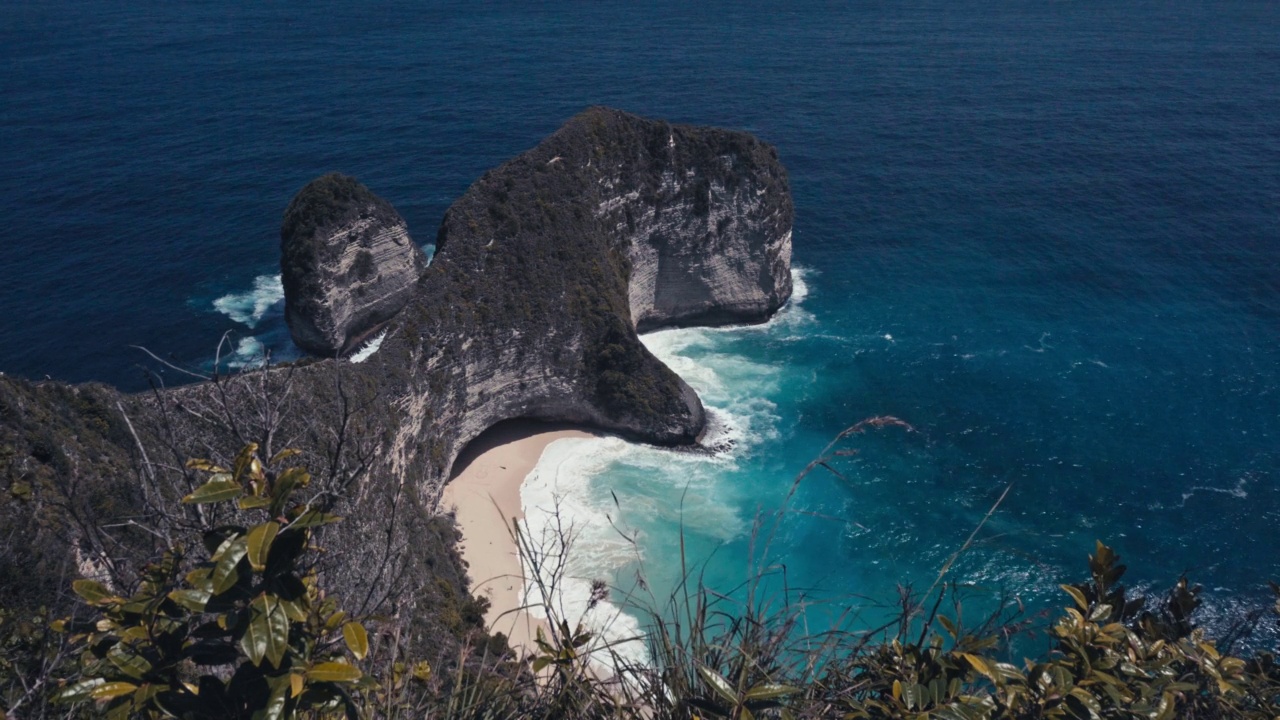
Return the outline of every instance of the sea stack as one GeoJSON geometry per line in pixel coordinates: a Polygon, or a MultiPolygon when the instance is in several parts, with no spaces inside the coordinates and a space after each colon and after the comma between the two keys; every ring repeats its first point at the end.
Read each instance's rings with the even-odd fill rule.
{"type": "Polygon", "coordinates": [[[667,123],[604,107],[592,107],[572,118],[537,147],[484,175],[447,213],[436,242],[439,250],[462,243],[521,247],[540,242],[543,253],[563,253],[565,244],[575,248],[590,246],[597,254],[624,253],[628,308],[632,326],[640,332],[665,327],[764,322],[789,299],[792,289],[790,266],[794,209],[787,175],[774,147],[745,132],[667,123]]]}
{"type": "Polygon", "coordinates": [[[396,315],[411,298],[415,283],[427,264],[424,254],[410,239],[406,223],[391,205],[351,177],[332,172],[309,183],[293,199],[285,212],[281,235],[281,265],[286,307],[286,319],[295,345],[311,354],[327,358],[348,353],[396,315]]]}

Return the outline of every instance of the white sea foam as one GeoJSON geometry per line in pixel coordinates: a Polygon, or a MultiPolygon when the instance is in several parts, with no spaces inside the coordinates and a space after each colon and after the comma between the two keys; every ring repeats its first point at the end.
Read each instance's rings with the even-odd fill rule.
{"type": "Polygon", "coordinates": [[[793,267],[792,272],[793,291],[790,300],[790,304],[797,304],[802,302],[809,294],[809,288],[807,279],[817,274],[817,271],[812,269],[799,267],[793,267]]]}
{"type": "Polygon", "coordinates": [[[1050,332],[1043,332],[1040,337],[1038,343],[1038,347],[1032,347],[1029,345],[1024,344],[1023,347],[1031,352],[1040,353],[1044,353],[1056,347],[1046,343],[1046,338],[1052,337],[1050,332]]]}
{"type": "Polygon", "coordinates": [[[233,320],[253,328],[278,304],[283,303],[284,295],[281,274],[257,276],[254,280],[253,289],[242,293],[230,293],[215,300],[213,304],[216,310],[228,316],[233,320]]]}
{"type": "MultiPolygon", "coordinates": [[[[681,522],[726,542],[748,531],[747,524],[717,494],[716,474],[705,467],[721,461],[715,457],[635,445],[614,437],[561,439],[548,446],[537,465],[520,487],[525,516],[524,528],[543,561],[537,570],[552,597],[543,598],[535,582],[526,587],[525,605],[548,604],[557,617],[592,628],[601,643],[615,643],[640,635],[640,621],[622,610],[627,601],[614,598],[591,603],[592,581],[600,580],[611,586],[619,570],[651,560],[645,552],[645,534],[636,527],[674,526],[681,522]],[[643,471],[651,484],[641,492],[627,492],[598,482],[611,470],[620,468],[643,471]],[[561,552],[561,538],[567,539],[567,552],[561,552]],[[670,499],[683,498],[677,506],[670,499]]],[[[636,663],[647,660],[642,643],[615,644],[611,649],[636,663]]],[[[526,567],[526,576],[534,577],[534,569],[526,567]]]]}
{"type": "MultiPolygon", "coordinates": [[[[555,616],[574,624],[581,622],[606,641],[637,636],[639,623],[608,600],[591,604],[592,580],[611,580],[612,570],[636,560],[635,547],[610,527],[610,512],[590,486],[592,479],[626,451],[625,443],[615,438],[592,438],[587,439],[562,439],[549,445],[535,468],[521,486],[521,497],[526,515],[525,532],[542,560],[538,568],[525,568],[526,577],[541,577],[550,597],[544,598],[537,583],[527,583],[524,604],[534,606],[540,603],[551,607],[555,616]]],[[[644,660],[643,647],[616,649],[634,660],[644,660]]],[[[545,611],[533,610],[533,614],[546,617],[545,611]]]]}
{"type": "Polygon", "coordinates": [[[375,353],[380,347],[386,335],[385,329],[374,338],[368,342],[356,352],[350,356],[349,361],[352,363],[361,363],[365,361],[375,353]]]}
{"type": "Polygon", "coordinates": [[[1198,493],[1215,493],[1243,500],[1249,497],[1248,487],[1250,483],[1258,479],[1254,473],[1246,471],[1238,479],[1234,486],[1226,487],[1204,486],[1200,485],[1188,487],[1186,491],[1181,493],[1180,502],[1176,505],[1167,505],[1161,502],[1154,502],[1148,505],[1148,509],[1155,510],[1177,509],[1184,508],[1192,497],[1198,493]]]}
{"type": "Polygon", "coordinates": [[[258,368],[265,364],[268,356],[277,361],[296,356],[296,351],[283,328],[282,322],[284,294],[281,275],[260,275],[254,279],[252,289],[243,292],[226,294],[213,302],[214,309],[248,328],[260,330],[258,335],[239,338],[234,353],[225,361],[228,367],[234,369],[258,368]]]}
{"type": "MultiPolygon", "coordinates": [[[[532,581],[526,589],[528,603],[546,602],[572,624],[580,620],[604,642],[614,643],[639,634],[639,621],[622,610],[625,602],[615,599],[590,603],[593,579],[612,584],[622,570],[669,558],[646,558],[645,528],[687,527],[712,541],[727,542],[750,532],[750,518],[742,516],[721,480],[724,473],[736,469],[739,457],[763,440],[776,437],[779,422],[776,405],[767,398],[778,392],[779,369],[732,352],[732,343],[750,333],[769,332],[784,336],[814,320],[800,305],[810,292],[805,280],[813,271],[794,269],[792,300],[766,325],[662,330],[640,338],[650,351],[687,381],[698,393],[709,413],[708,429],[702,444],[712,452],[689,452],[629,443],[617,438],[565,439],[551,444],[521,487],[525,531],[550,561],[538,568],[545,584],[553,588],[555,597],[543,599],[532,581]],[[560,556],[557,537],[570,537],[571,549],[560,556]],[[610,474],[631,479],[620,483],[609,480],[610,474]]],[[[612,650],[641,663],[648,658],[641,642],[613,646],[612,650]]]]}
{"type": "Polygon", "coordinates": [[[1248,499],[1247,485],[1252,478],[1251,474],[1245,473],[1238,480],[1235,486],[1226,488],[1207,486],[1194,486],[1182,494],[1182,504],[1179,506],[1185,506],[1186,502],[1197,492],[1210,492],[1222,494],[1241,499],[1248,499]]]}
{"type": "Polygon", "coordinates": [[[266,361],[266,348],[257,338],[250,336],[239,339],[237,346],[232,356],[227,363],[230,368],[239,369],[262,367],[266,361]]]}

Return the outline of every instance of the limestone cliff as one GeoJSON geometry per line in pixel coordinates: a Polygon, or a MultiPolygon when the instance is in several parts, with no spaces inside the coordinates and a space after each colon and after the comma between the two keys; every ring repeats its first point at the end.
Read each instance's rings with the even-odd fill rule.
{"type": "Polygon", "coordinates": [[[605,234],[622,240],[630,258],[629,299],[633,322],[639,330],[675,325],[708,325],[764,321],[789,298],[791,291],[790,259],[793,209],[786,175],[773,148],[745,133],[682,126],[644,120],[618,111],[594,109],[576,118],[554,138],[561,144],[560,153],[590,147],[597,156],[586,159],[592,167],[597,199],[593,212],[605,234]]]}
{"type": "Polygon", "coordinates": [[[404,405],[415,412],[392,446],[411,449],[420,437],[434,438],[436,461],[448,466],[467,442],[499,420],[516,417],[583,422],[630,437],[661,444],[691,444],[704,428],[705,416],[695,393],[641,345],[635,331],[673,324],[763,321],[790,297],[790,236],[793,211],[786,175],[773,149],[744,133],[671,125],[604,108],[592,108],[572,119],[540,145],[481,177],[447,212],[438,234],[436,260],[419,283],[419,292],[396,326],[402,331],[383,352],[418,369],[407,378],[412,390],[404,405]]]}
{"type": "MultiPolygon", "coordinates": [[[[385,368],[376,385],[404,414],[388,447],[399,471],[417,465],[437,483],[464,445],[495,422],[517,417],[580,422],[656,444],[688,444],[697,440],[706,420],[696,393],[644,349],[635,332],[665,325],[763,321],[789,298],[792,207],[786,175],[772,148],[745,133],[667,124],[604,108],[592,108],[577,116],[535,148],[482,176],[446,213],[438,233],[436,261],[421,277],[413,297],[393,324],[375,362],[354,371],[363,376],[385,368]]],[[[302,222],[292,205],[285,226],[302,222]]],[[[286,283],[286,299],[291,305],[296,284],[286,283]]],[[[298,205],[322,179],[298,194],[298,205]]],[[[323,286],[336,292],[340,286],[328,279],[323,286]]]]}
{"type": "MultiPolygon", "coordinates": [[[[76,392],[0,379],[0,463],[10,482],[32,488],[33,502],[53,505],[80,483],[93,481],[100,458],[131,458],[137,474],[116,482],[133,493],[103,492],[111,501],[76,518],[82,528],[118,527],[113,519],[143,517],[169,522],[156,498],[181,496],[197,479],[182,463],[194,455],[225,463],[245,442],[257,441],[268,455],[286,446],[300,447],[314,476],[313,499],[347,518],[325,534],[326,567],[332,587],[376,601],[394,591],[398,612],[429,646],[444,617],[438,607],[467,596],[450,528],[435,517],[435,499],[465,444],[501,419],[526,418],[584,423],[645,442],[692,445],[706,426],[705,411],[693,390],[645,349],[635,333],[664,325],[763,321],[787,300],[791,291],[789,261],[793,210],[785,173],[772,148],[743,133],[674,125],[595,107],[575,117],[536,147],[482,176],[449,208],[438,230],[436,260],[419,273],[417,255],[395,249],[410,242],[395,210],[349,178],[328,176],[305,188],[288,208],[282,234],[291,329],[302,347],[328,358],[129,397],[110,389],[76,392]],[[362,364],[332,357],[378,326],[385,334],[380,350],[362,364]],[[48,424],[16,421],[55,399],[67,419],[51,437],[41,436],[48,424]],[[375,273],[360,269],[367,250],[375,273]]],[[[85,557],[123,556],[123,535],[105,539],[73,529],[64,536],[85,557]]],[[[22,567],[58,567],[57,558],[38,553],[22,560],[22,567]]],[[[150,556],[152,535],[135,532],[138,557],[150,556]]],[[[189,532],[200,517],[173,532],[189,532]]]]}
{"type": "Polygon", "coordinates": [[[410,240],[405,223],[391,205],[348,176],[332,173],[313,180],[294,197],[285,213],[281,234],[281,266],[286,298],[285,316],[295,344],[309,353],[325,357],[347,352],[399,312],[412,295],[414,284],[426,265],[422,251],[410,240]]]}

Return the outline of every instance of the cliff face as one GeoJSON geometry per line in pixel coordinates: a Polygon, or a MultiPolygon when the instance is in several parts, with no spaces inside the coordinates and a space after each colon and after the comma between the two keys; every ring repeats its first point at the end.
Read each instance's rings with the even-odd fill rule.
{"type": "Polygon", "coordinates": [[[399,312],[412,295],[415,282],[425,267],[425,257],[409,237],[406,224],[391,205],[351,178],[333,172],[311,182],[295,196],[286,211],[281,235],[282,277],[286,298],[286,318],[295,344],[311,354],[328,357],[347,352],[399,312]]]}
{"type": "Polygon", "coordinates": [[[562,132],[567,145],[600,148],[599,161],[589,158],[598,192],[593,213],[605,234],[621,240],[630,260],[629,301],[633,322],[641,331],[664,326],[762,322],[790,298],[791,227],[794,213],[786,175],[774,149],[746,133],[668,125],[605,109],[594,109],[574,119],[562,132]]]}
{"type": "MultiPolygon", "coordinates": [[[[375,361],[354,371],[362,375],[387,373],[373,382],[406,414],[388,447],[400,473],[414,465],[438,483],[464,445],[495,422],[517,417],[585,423],[643,441],[673,445],[694,443],[705,426],[705,413],[694,391],[646,350],[635,333],[660,326],[763,321],[790,297],[790,234],[793,212],[786,175],[771,147],[742,132],[672,125],[601,107],[580,113],[535,148],[482,176],[447,212],[438,233],[436,257],[389,331],[375,361]]],[[[351,274],[333,271],[354,245],[352,228],[397,215],[360,186],[355,198],[332,203],[332,175],[300,191],[285,218],[286,267],[300,268],[285,286],[295,338],[307,335],[298,328],[332,326],[325,313],[356,285],[342,284],[351,274]],[[294,258],[319,257],[308,264],[294,258]]]]}
{"type": "Polygon", "coordinates": [[[422,438],[432,438],[432,462],[447,468],[465,444],[499,420],[518,417],[581,422],[654,444],[694,443],[706,424],[704,411],[694,392],[642,346],[635,330],[675,324],[763,321],[790,297],[790,234],[793,211],[786,176],[773,149],[744,133],[672,125],[597,107],[575,117],[538,146],[483,176],[448,210],[437,236],[437,255],[380,354],[388,362],[407,367],[404,406],[412,411],[393,444],[408,464],[422,438]]]}

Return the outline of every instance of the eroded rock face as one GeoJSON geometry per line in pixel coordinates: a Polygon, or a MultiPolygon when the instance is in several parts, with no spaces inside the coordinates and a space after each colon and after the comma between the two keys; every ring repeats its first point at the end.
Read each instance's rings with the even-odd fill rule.
{"type": "Polygon", "coordinates": [[[286,317],[294,343],[308,353],[328,358],[349,352],[398,313],[411,298],[415,282],[425,267],[425,256],[409,237],[405,222],[389,203],[375,195],[354,179],[334,172],[312,181],[295,196],[286,211],[281,235],[282,277],[285,291],[286,317]]]}
{"type": "Polygon", "coordinates": [[[412,449],[417,438],[431,437],[437,459],[448,466],[467,442],[499,420],[520,417],[585,423],[648,442],[672,445],[695,443],[707,420],[696,393],[641,345],[636,331],[671,325],[759,322],[765,320],[789,298],[792,205],[787,178],[773,148],[744,133],[668,124],[605,108],[592,108],[576,116],[536,147],[481,177],[447,212],[437,236],[435,260],[421,280],[418,294],[396,324],[405,331],[388,348],[414,357],[412,420],[403,426],[393,445],[412,449]]]}
{"type": "Polygon", "coordinates": [[[594,108],[574,119],[562,131],[572,143],[574,136],[585,136],[600,154],[598,162],[589,158],[597,196],[593,213],[605,234],[622,240],[630,257],[629,300],[633,322],[640,331],[666,326],[705,325],[763,322],[787,300],[792,291],[790,268],[793,207],[787,177],[774,148],[746,133],[649,121],[614,110],[594,108]]]}
{"type": "MultiPolygon", "coordinates": [[[[537,146],[479,178],[447,211],[437,235],[435,257],[372,360],[349,371],[380,392],[394,412],[378,420],[388,428],[384,459],[391,475],[441,483],[463,446],[499,421],[520,417],[582,423],[643,441],[667,445],[695,444],[706,426],[706,414],[695,392],[641,344],[636,331],[671,325],[763,322],[789,298],[792,207],[787,177],[773,148],[745,133],[669,124],[605,108],[591,108],[576,116],[537,146]]],[[[303,189],[289,209],[283,235],[329,256],[310,266],[326,268],[314,282],[300,262],[294,283],[319,286],[317,306],[341,305],[344,290],[341,257],[355,244],[352,228],[393,227],[394,210],[349,179],[326,176],[303,189]]],[[[350,337],[329,331],[327,349],[349,347],[350,337]]]]}

